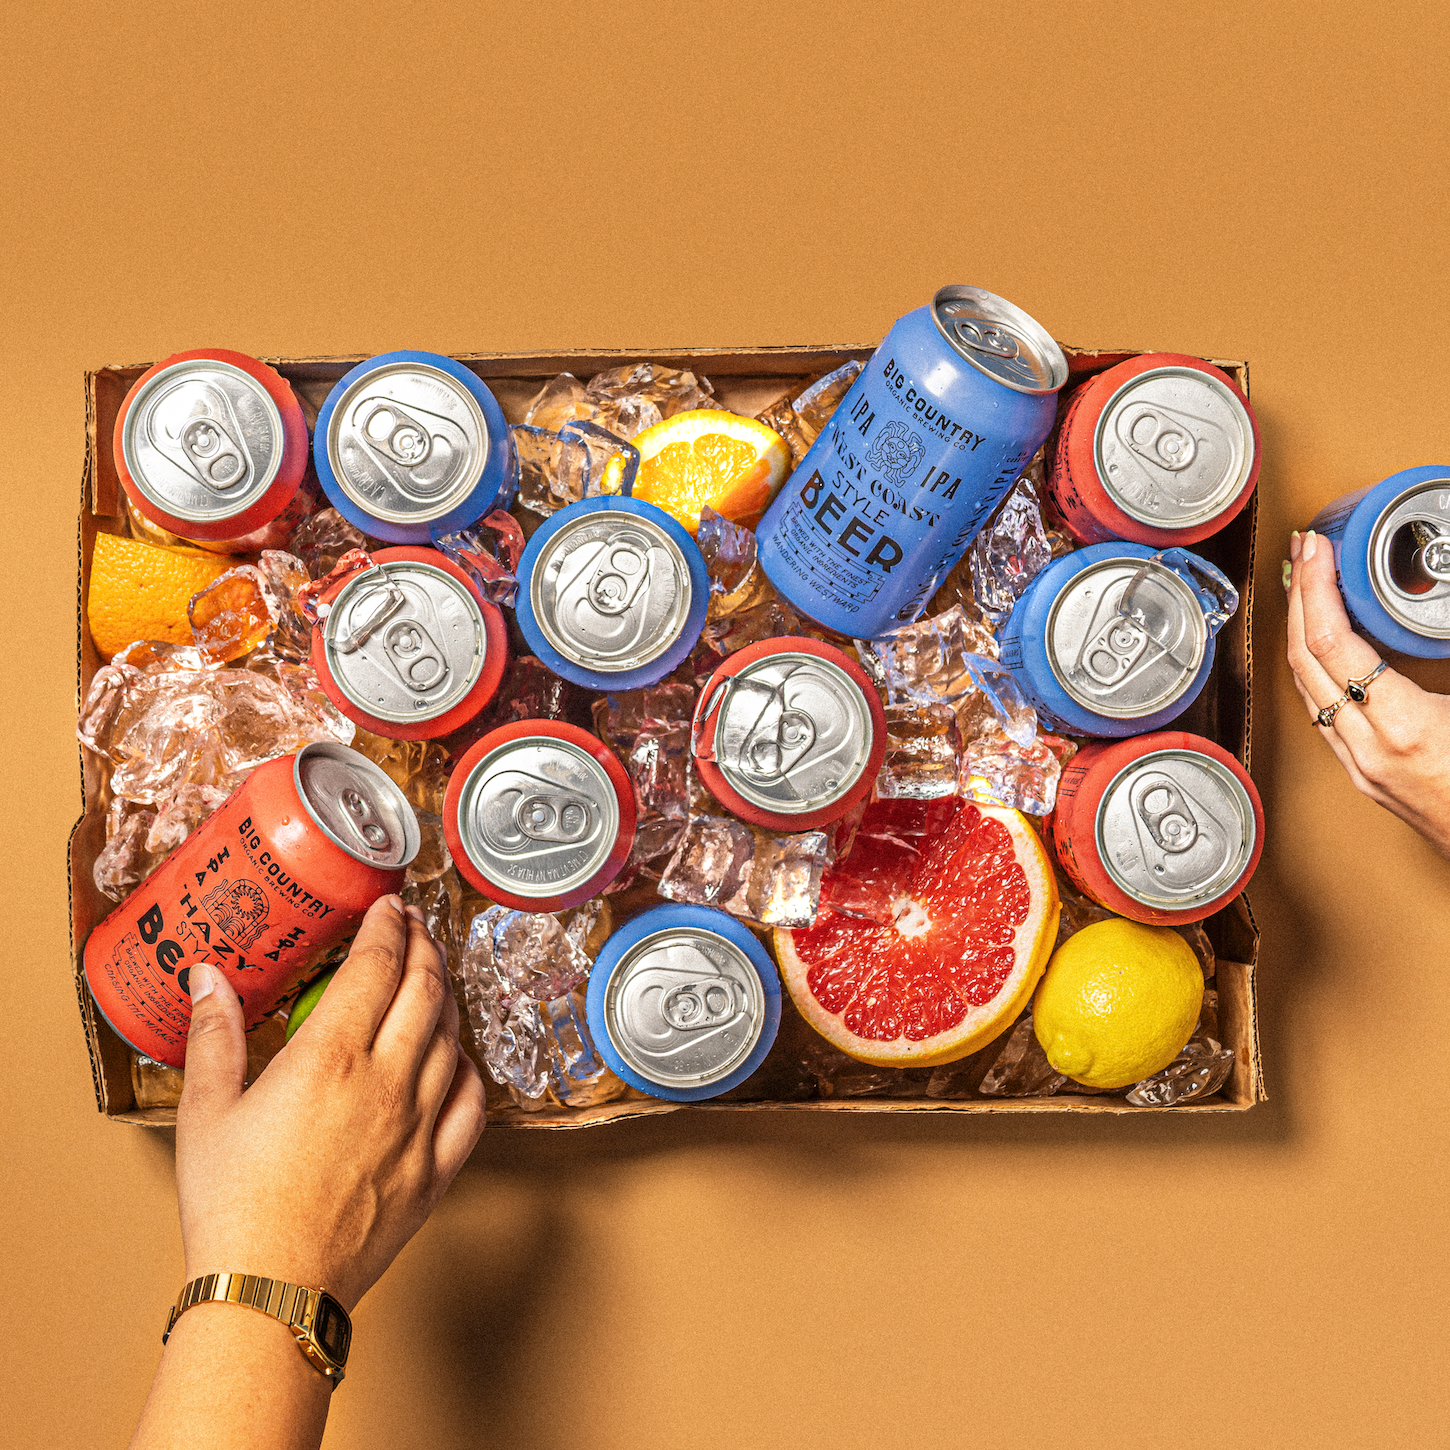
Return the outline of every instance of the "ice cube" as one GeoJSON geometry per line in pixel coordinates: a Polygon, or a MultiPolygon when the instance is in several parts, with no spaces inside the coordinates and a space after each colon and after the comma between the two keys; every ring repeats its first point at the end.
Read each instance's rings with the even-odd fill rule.
{"type": "Polygon", "coordinates": [[[1013,486],[974,541],[969,554],[975,599],[984,619],[994,630],[1002,625],[1029,584],[1052,559],[1052,547],[1042,520],[1037,492],[1031,480],[1024,476],[1013,486]]]}
{"type": "Polygon", "coordinates": [[[740,918],[766,925],[809,926],[815,919],[829,842],[823,831],[775,835],[722,815],[700,815],[690,817],[661,876],[657,893],[670,901],[714,906],[740,918]]]}
{"type": "Polygon", "coordinates": [[[640,690],[611,693],[596,701],[593,710],[596,733],[621,756],[627,756],[640,732],[648,726],[664,728],[689,724],[693,716],[697,693],[692,686],[679,683],[665,683],[640,690]]]}
{"type": "Polygon", "coordinates": [[[811,444],[802,431],[801,421],[795,411],[791,393],[787,392],[756,414],[756,421],[763,423],[774,431],[785,441],[792,455],[792,468],[799,466],[811,444]]]}
{"type": "Polygon", "coordinates": [[[734,594],[746,583],[756,566],[757,547],[755,534],[705,505],[701,509],[696,540],[707,566],[712,596],[734,594]]]}
{"type": "Polygon", "coordinates": [[[1045,742],[1036,740],[1024,747],[1001,730],[988,727],[965,746],[962,765],[962,793],[976,800],[998,804],[1039,816],[1047,815],[1054,808],[1061,767],[1057,756],[1045,742]]]}
{"type": "Polygon", "coordinates": [[[331,605],[320,603],[321,596],[358,571],[376,567],[370,553],[361,549],[352,549],[341,555],[325,575],[315,577],[297,593],[297,604],[308,623],[315,623],[326,618],[331,605]]]}
{"type": "Polygon", "coordinates": [[[183,783],[158,802],[158,809],[145,841],[145,849],[158,863],[180,844],[217,809],[224,803],[230,794],[228,789],[205,783],[183,783]]]}
{"type": "Polygon", "coordinates": [[[1232,1070],[1235,1054],[1218,1040],[1217,992],[1210,989],[1205,991],[1199,1020],[1188,1043],[1166,1068],[1135,1085],[1127,1095],[1127,1101],[1136,1106],[1168,1106],[1208,1096],[1222,1087],[1232,1070]]]}
{"type": "Polygon", "coordinates": [[[620,438],[629,440],[649,426],[683,411],[721,406],[713,396],[713,388],[709,381],[688,371],[670,369],[654,363],[645,362],[606,370],[592,377],[585,390],[596,411],[591,416],[599,425],[620,438]]]}
{"type": "Polygon", "coordinates": [[[630,858],[634,864],[646,863],[673,849],[684,829],[689,812],[691,764],[690,727],[682,723],[663,724],[654,722],[643,725],[625,760],[634,785],[638,814],[635,839],[630,858]]]}
{"type": "Polygon", "coordinates": [[[979,1091],[986,1096],[1024,1097],[1053,1095],[1061,1089],[1068,1080],[1052,1068],[1036,1036],[1030,1011],[1019,1020],[998,1056],[981,1081],[979,1091]]]}
{"type": "Polygon", "coordinates": [[[558,483],[556,465],[558,434],[551,429],[516,424],[511,430],[518,472],[517,503],[537,514],[548,516],[569,503],[558,483]]]}
{"type": "Polygon", "coordinates": [[[517,569],[525,544],[522,531],[517,521],[506,511],[497,509],[465,530],[433,534],[433,545],[464,571],[485,598],[498,605],[512,606],[518,590],[517,569]]]}
{"type": "Polygon", "coordinates": [[[524,424],[534,430],[556,433],[566,424],[577,419],[593,417],[595,405],[586,392],[584,384],[567,372],[558,375],[548,381],[532,399],[524,415],[524,424]]]}
{"type": "Polygon", "coordinates": [[[491,974],[501,990],[525,995],[537,1002],[547,1002],[579,987],[588,977],[591,961],[554,914],[522,912],[496,905],[474,917],[469,930],[466,952],[473,960],[477,972],[491,974]]]}
{"type": "Polygon", "coordinates": [[[997,656],[996,641],[978,624],[970,619],[958,604],[940,614],[923,618],[869,642],[882,667],[889,698],[895,703],[952,703],[976,689],[967,662],[972,655],[992,662],[997,656]]]}
{"type": "Polygon", "coordinates": [[[304,519],[287,539],[287,551],[300,559],[308,576],[314,580],[325,578],[345,554],[356,551],[369,552],[381,546],[380,542],[364,534],[332,508],[326,508],[304,519]]]}
{"type": "Polygon", "coordinates": [[[1083,895],[1057,866],[1056,873],[1058,881],[1061,910],[1055,947],[1060,946],[1078,931],[1097,922],[1115,918],[1115,914],[1083,895]]]}
{"type": "Polygon", "coordinates": [[[256,566],[242,564],[220,575],[189,601],[188,614],[195,645],[221,663],[230,663],[247,654],[267,640],[273,629],[273,617],[267,605],[262,574],[256,566]]]}
{"type": "Polygon", "coordinates": [[[887,740],[886,751],[876,785],[877,798],[906,798],[929,799],[958,793],[961,746],[956,716],[946,704],[904,704],[886,706],[887,740]]]}
{"type": "Polygon", "coordinates": [[[406,904],[417,906],[424,914],[424,923],[433,939],[444,950],[450,975],[455,976],[459,973],[464,931],[462,884],[456,869],[450,864],[438,874],[425,880],[408,878],[400,895],[406,904]]]}
{"type": "Polygon", "coordinates": [[[793,408],[808,442],[813,442],[821,432],[865,366],[860,362],[852,360],[812,382],[794,399],[793,408]]]}
{"type": "MultiPolygon", "coordinates": [[[[1209,636],[1213,637],[1235,612],[1239,602],[1238,592],[1226,575],[1210,562],[1181,547],[1155,553],[1152,561],[1178,575],[1194,593],[1204,614],[1209,636]]],[[[1161,588],[1144,568],[1130,580],[1119,602],[1119,612],[1142,623],[1152,638],[1165,645],[1178,638],[1177,616],[1171,600],[1161,598],[1161,588]]]]}
{"type": "Polygon", "coordinates": [[[558,491],[571,503],[584,498],[629,493],[638,469],[639,455],[632,445],[592,422],[582,420],[567,424],[560,432],[554,455],[558,491]]]}
{"type": "Polygon", "coordinates": [[[93,863],[92,875],[96,886],[104,895],[117,902],[124,900],[155,868],[159,861],[146,847],[146,839],[157,813],[118,797],[112,801],[107,813],[106,826],[107,839],[93,863]]]}
{"type": "Polygon", "coordinates": [[[269,643],[275,655],[293,662],[305,661],[311,654],[312,626],[302,613],[299,597],[309,578],[304,562],[294,554],[278,550],[268,550],[261,553],[258,563],[262,592],[273,623],[269,643]]]}
{"type": "Polygon", "coordinates": [[[398,785],[414,808],[441,816],[443,799],[447,788],[446,763],[449,757],[446,749],[434,741],[398,741],[358,729],[353,741],[353,748],[374,762],[398,785]]]}
{"type": "Polygon", "coordinates": [[[406,882],[413,884],[422,884],[440,877],[453,863],[445,840],[442,821],[438,815],[428,811],[414,811],[420,834],[420,846],[413,860],[406,869],[406,882]]]}

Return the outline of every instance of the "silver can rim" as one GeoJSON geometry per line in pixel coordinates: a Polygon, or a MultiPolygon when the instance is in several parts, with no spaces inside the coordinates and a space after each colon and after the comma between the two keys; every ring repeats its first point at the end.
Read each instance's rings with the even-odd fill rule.
{"type": "Polygon", "coordinates": [[[1127,565],[1138,568],[1155,561],[1125,555],[1100,560],[1072,576],[1054,599],[1045,622],[1045,651],[1049,667],[1057,683],[1078,706],[1104,718],[1129,720],[1144,718],[1171,707],[1190,689],[1200,670],[1210,641],[1200,605],[1183,580],[1173,571],[1161,565],[1157,566],[1161,574],[1171,578],[1195,621],[1195,667],[1185,673],[1174,689],[1145,708],[1113,708],[1079,693],[1059,665],[1051,643],[1058,613],[1069,590],[1085,577],[1106,568],[1127,565]]]}
{"type": "Polygon", "coordinates": [[[347,580],[333,602],[323,629],[324,654],[329,674],[338,688],[361,712],[378,719],[394,723],[427,722],[455,708],[466,699],[481,675],[487,654],[487,632],[482,612],[472,593],[445,571],[431,564],[412,560],[398,560],[375,564],[373,569],[361,569],[347,580]],[[475,621],[477,641],[472,665],[464,684],[452,692],[445,703],[430,712],[407,712],[388,709],[362,696],[336,664],[336,621],[341,618],[341,605],[379,569],[391,577],[391,572],[426,574],[446,584],[464,601],[475,621]]]}
{"type": "Polygon", "coordinates": [[[330,470],[338,485],[354,505],[371,516],[390,523],[402,525],[428,524],[456,510],[478,484],[487,469],[493,445],[482,406],[472,392],[449,373],[428,363],[417,361],[399,361],[368,370],[348,387],[338,399],[329,418],[325,442],[330,470]],[[348,408],[360,390],[375,383],[378,378],[396,374],[424,375],[446,387],[464,401],[477,435],[478,460],[476,466],[457,484],[430,507],[402,510],[387,507],[360,493],[338,456],[336,441],[348,408]]]}
{"type": "Polygon", "coordinates": [[[603,871],[618,840],[621,819],[619,798],[614,783],[602,765],[594,756],[571,741],[541,732],[508,740],[488,751],[473,765],[461,786],[457,803],[456,824],[459,839],[474,866],[485,878],[513,895],[532,900],[545,900],[568,894],[592,881],[603,871]],[[602,787],[605,794],[605,824],[600,848],[585,865],[559,880],[546,883],[519,882],[496,868],[491,861],[481,861],[475,851],[472,822],[477,794],[498,762],[520,747],[542,743],[566,752],[584,765],[602,787]]]}
{"type": "Polygon", "coordinates": [[[966,284],[949,284],[937,290],[928,309],[937,331],[956,355],[992,381],[1012,390],[1031,396],[1048,396],[1059,392],[1068,380],[1069,369],[1066,357],[1058,343],[1036,319],[1015,304],[985,289],[966,284]],[[981,302],[1000,311],[1002,320],[1009,322],[1030,340],[1048,371],[1049,379],[1045,385],[1037,386],[1014,382],[988,369],[954,340],[942,322],[940,308],[943,303],[951,301],[981,302]]]}
{"type": "Polygon", "coordinates": [[[324,741],[307,744],[294,756],[293,779],[294,789],[309,817],[331,841],[352,858],[375,869],[385,871],[404,870],[416,857],[421,847],[421,832],[414,809],[401,789],[378,765],[359,752],[335,742],[324,741]],[[375,788],[391,799],[405,828],[403,855],[399,862],[384,866],[344,842],[320,816],[303,787],[301,768],[304,759],[319,755],[336,761],[362,773],[375,788]]]}
{"type": "Polygon", "coordinates": [[[279,405],[256,378],[242,369],[221,359],[195,358],[181,361],[165,367],[140,388],[128,408],[122,434],[122,453],[127,475],[149,503],[172,517],[193,523],[204,524],[231,517],[251,506],[264,496],[280,472],[285,453],[285,427],[279,405]],[[144,409],[159,387],[183,372],[221,372],[242,382],[260,401],[267,412],[273,435],[272,453],[266,468],[259,471],[258,480],[247,492],[225,502],[225,507],[202,510],[185,508],[159,493],[147,477],[136,456],[135,431],[144,409]]]}
{"type": "Polygon", "coordinates": [[[1253,429],[1247,409],[1241,399],[1219,379],[1193,368],[1173,364],[1147,370],[1127,380],[1114,391],[1100,412],[1093,433],[1093,464],[1100,483],[1114,505],[1131,518],[1148,526],[1170,530],[1186,530],[1212,520],[1237,499],[1252,471],[1255,453],[1253,429]],[[1193,513],[1170,521],[1137,508],[1122,497],[1109,478],[1102,459],[1103,436],[1108,420],[1125,395],[1148,380],[1166,375],[1180,376],[1211,387],[1231,408],[1242,425],[1239,464],[1230,481],[1215,491],[1211,504],[1205,504],[1193,513]]]}
{"type": "Polygon", "coordinates": [[[1246,789],[1235,773],[1211,757],[1189,749],[1171,748],[1150,752],[1127,763],[1110,780],[1099,801],[1094,819],[1094,846],[1112,881],[1133,900],[1147,907],[1170,910],[1192,909],[1223,897],[1243,876],[1257,843],[1257,824],[1251,800],[1246,789]],[[1204,771],[1228,789],[1228,793],[1239,813],[1243,831],[1241,848],[1234,868],[1219,873],[1212,883],[1185,899],[1182,895],[1155,895],[1128,881],[1118,869],[1104,843],[1105,818],[1108,807],[1116,792],[1133,774],[1162,759],[1180,760],[1204,771]]]}
{"type": "Polygon", "coordinates": [[[679,925],[654,931],[626,949],[614,966],[604,992],[603,1012],[611,1043],[628,1065],[647,1081],[676,1090],[710,1087],[728,1078],[746,1062],[758,1043],[765,1027],[765,990],[755,963],[743,949],[723,935],[699,926],[679,925]],[[653,1065],[639,1061],[622,1033],[616,1030],[617,1014],[616,1001],[626,970],[667,938],[692,938],[707,937],[743,968],[748,985],[752,1031],[727,1064],[708,1073],[684,1074],[664,1080],[653,1065]]]}

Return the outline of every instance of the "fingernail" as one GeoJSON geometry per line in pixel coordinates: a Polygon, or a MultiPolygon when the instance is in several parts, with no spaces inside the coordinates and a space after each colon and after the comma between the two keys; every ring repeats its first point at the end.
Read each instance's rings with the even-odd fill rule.
{"type": "Polygon", "coordinates": [[[1304,535],[1303,546],[1303,559],[1308,560],[1315,556],[1318,541],[1314,531],[1310,530],[1304,535]]]}
{"type": "Polygon", "coordinates": [[[409,904],[403,908],[405,915],[418,923],[426,926],[425,918],[421,909],[415,905],[409,904]]]}
{"type": "Polygon", "coordinates": [[[404,913],[404,904],[400,896],[396,895],[391,895],[381,898],[382,902],[399,914],[404,913]]]}
{"type": "Polygon", "coordinates": [[[194,1005],[212,993],[216,984],[215,975],[210,966],[202,961],[192,966],[189,977],[189,985],[191,1000],[194,1005]]]}
{"type": "Polygon", "coordinates": [[[1284,560],[1282,566],[1282,581],[1283,587],[1286,592],[1290,589],[1292,576],[1292,565],[1290,561],[1284,560]]]}
{"type": "Polygon", "coordinates": [[[1297,561],[1300,556],[1302,541],[1299,531],[1293,531],[1290,537],[1290,557],[1291,561],[1297,561]]]}

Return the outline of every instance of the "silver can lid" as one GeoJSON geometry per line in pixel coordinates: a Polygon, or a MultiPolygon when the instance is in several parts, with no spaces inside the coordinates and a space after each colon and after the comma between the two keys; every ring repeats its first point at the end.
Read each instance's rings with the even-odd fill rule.
{"type": "Polygon", "coordinates": [[[978,370],[1017,391],[1034,394],[1050,394],[1059,391],[1068,379],[1068,364],[1060,346],[1038,322],[1015,305],[983,289],[962,285],[941,287],[929,308],[936,327],[956,353],[978,370]]]}
{"type": "Polygon", "coordinates": [[[568,741],[543,734],[511,740],[484,755],[469,773],[459,796],[457,824],[460,838],[471,861],[487,879],[518,896],[543,898],[563,894],[588,882],[604,866],[617,841],[620,824],[619,803],[613,784],[597,759],[568,741]]]}
{"type": "Polygon", "coordinates": [[[482,409],[469,390],[443,370],[414,360],[380,366],[359,378],[342,394],[330,418],[326,440],[329,462],[340,487],[360,508],[380,519],[399,524],[425,524],[449,512],[465,500],[484,473],[491,445],[482,409]]]}
{"type": "Polygon", "coordinates": [[[851,790],[866,767],[873,747],[873,724],[867,700],[857,682],[838,665],[811,655],[780,653],[761,657],[721,683],[704,707],[704,715],[716,714],[713,758],[729,785],[748,801],[762,808],[787,814],[801,814],[826,808],[851,790]]]}
{"type": "Polygon", "coordinates": [[[307,745],[295,757],[294,782],[300,798],[314,820],[334,843],[358,861],[383,869],[405,868],[415,857],[420,847],[420,832],[414,811],[400,788],[371,760],[340,744],[324,742],[307,745]]]}
{"type": "Polygon", "coordinates": [[[1191,368],[1167,365],[1141,374],[1127,381],[1112,395],[1099,418],[1094,435],[1094,459],[1100,479],[1113,502],[1133,519],[1160,528],[1189,528],[1211,520],[1231,504],[1247,482],[1255,461],[1253,425],[1243,402],[1221,380],[1191,368]]]}
{"type": "Polygon", "coordinates": [[[653,933],[627,950],[611,974],[602,1005],[609,1037],[622,1058],[643,1077],[666,1088],[685,1089],[708,1087],[725,1079],[746,1061],[757,1044],[765,1023],[765,996],[758,972],[744,951],[723,937],[703,928],[682,927],[653,933]]]}
{"type": "Polygon", "coordinates": [[[283,460],[285,436],[280,408],[260,382],[239,368],[219,360],[200,358],[179,362],[161,370],[140,389],[130,405],[122,431],[122,456],[128,475],[147,500],[169,515],[198,524],[230,518],[257,501],[274,481],[283,460]]]}
{"type": "Polygon", "coordinates": [[[650,520],[621,512],[590,510],[567,522],[541,548],[529,582],[529,598],[535,621],[552,647],[579,666],[604,673],[620,673],[641,668],[654,661],[678,640],[692,605],[692,584],[684,552],[662,527],[650,520]]]}
{"type": "Polygon", "coordinates": [[[1116,884],[1137,902],[1160,909],[1189,909],[1216,899],[1231,888],[1247,868],[1256,845],[1256,821],[1252,803],[1244,785],[1232,771],[1209,757],[1187,749],[1151,752],[1122,768],[1110,783],[1098,807],[1096,829],[1099,854],[1116,884]]]}
{"type": "Polygon", "coordinates": [[[1209,637],[1201,606],[1184,579],[1155,560],[1127,557],[1102,560],[1070,578],[1050,608],[1046,629],[1047,658],[1057,680],[1074,701],[1098,714],[1115,719],[1142,718],[1168,707],[1189,689],[1202,664],[1209,637]]]}
{"type": "Polygon", "coordinates": [[[1371,584],[1381,604],[1400,625],[1426,638],[1450,639],[1450,477],[1421,484],[1399,495],[1380,515],[1370,534],[1368,567],[1371,584]]]}
{"type": "Polygon", "coordinates": [[[463,700],[480,676],[487,650],[486,630],[479,604],[462,584],[436,565],[402,560],[376,565],[349,578],[333,603],[322,630],[328,671],[344,695],[363,712],[391,722],[433,720],[463,700]]]}

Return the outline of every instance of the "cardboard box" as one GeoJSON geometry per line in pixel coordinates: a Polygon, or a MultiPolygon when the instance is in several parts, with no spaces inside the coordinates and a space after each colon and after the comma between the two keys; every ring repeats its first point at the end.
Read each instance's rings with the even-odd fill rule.
{"type": "MultiPolygon", "coordinates": [[[[778,1110],[876,1112],[949,1112],[1208,1113],[1246,1109],[1264,1099],[1253,983],[1259,936],[1245,896],[1241,896],[1205,923],[1216,950],[1221,1036],[1236,1053],[1232,1075],[1218,1095],[1169,1110],[1134,1108],[1119,1098],[1072,1096],[1020,1099],[826,1098],[786,1101],[718,1101],[689,1106],[688,1111],[778,1110]]],[[[518,422],[543,381],[565,370],[586,379],[598,371],[643,358],[706,375],[726,405],[751,416],[777,397],[852,359],[866,360],[875,347],[820,347],[731,350],[624,351],[594,350],[565,354],[463,354],[459,358],[489,383],[510,422],[518,422]]],[[[72,964],[76,990],[89,1048],[98,1108],[106,1117],[129,1123],[164,1125],[175,1122],[174,1108],[137,1108],[132,1083],[130,1052],[95,1010],[85,984],[81,949],[91,929],[114,905],[93,885],[92,866],[105,838],[102,774],[83,748],[80,752],[84,811],[69,844],[72,964]]],[[[1250,629],[1257,499],[1225,529],[1195,548],[1223,568],[1241,593],[1240,609],[1219,636],[1216,661],[1207,688],[1177,725],[1215,739],[1249,765],[1251,713],[1250,629]]],[[[96,532],[127,533],[123,495],[115,469],[110,438],[125,392],[149,364],[107,367],[86,375],[87,444],[78,534],[78,702],[84,699],[100,660],[91,641],[85,611],[92,551],[96,532]]],[[[583,1126],[680,1110],[684,1106],[636,1096],[593,1108],[490,1109],[495,1124],[555,1128],[583,1126]]],[[[362,358],[268,359],[316,408],[336,381],[362,358]]],[[[1065,347],[1072,374],[1062,401],[1077,383],[1143,350],[1093,350],[1065,347]]],[[[1247,393],[1247,363],[1217,362],[1247,393]]]]}

